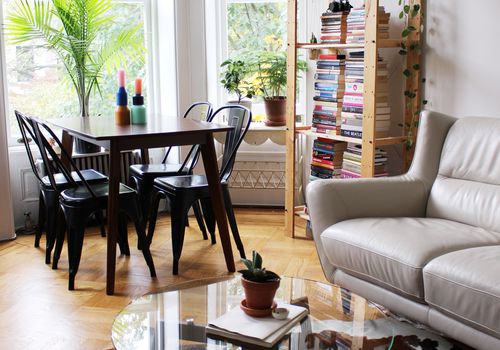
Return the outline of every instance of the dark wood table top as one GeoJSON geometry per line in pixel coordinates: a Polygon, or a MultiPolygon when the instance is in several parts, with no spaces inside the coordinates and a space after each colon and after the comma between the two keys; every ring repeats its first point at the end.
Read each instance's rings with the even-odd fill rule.
{"type": "Polygon", "coordinates": [[[211,123],[189,119],[177,118],[173,116],[165,116],[157,117],[149,116],[148,123],[144,125],[128,125],[124,126],[116,125],[113,117],[95,116],[85,118],[81,117],[67,117],[55,119],[51,119],[47,122],[52,125],[63,129],[75,136],[80,136],[97,140],[105,140],[129,138],[136,136],[167,136],[170,134],[189,136],[189,134],[198,134],[202,131],[213,132],[221,132],[233,129],[232,127],[223,124],[211,123]]]}

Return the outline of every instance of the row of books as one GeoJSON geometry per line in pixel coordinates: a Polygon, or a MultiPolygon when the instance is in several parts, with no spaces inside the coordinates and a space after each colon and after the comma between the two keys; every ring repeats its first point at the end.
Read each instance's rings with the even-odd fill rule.
{"type": "MultiPolygon", "coordinates": [[[[313,151],[311,165],[310,181],[314,181],[320,179],[343,178],[360,178],[362,169],[362,145],[354,144],[323,138],[316,138],[313,143],[313,151]]],[[[374,176],[379,177],[388,176],[387,165],[387,152],[376,147],[374,159],[374,176]]]]}
{"type": "MultiPolygon", "coordinates": [[[[350,10],[346,20],[346,43],[351,44],[364,44],[365,40],[365,27],[366,11],[364,7],[358,7],[350,10]]],[[[378,31],[377,35],[378,39],[385,39],[389,38],[389,21],[390,13],[386,13],[383,6],[379,6],[378,11],[378,31]]]]}
{"type": "MultiPolygon", "coordinates": [[[[347,59],[345,62],[345,76],[344,80],[345,84],[341,116],[341,126],[340,134],[347,137],[362,138],[363,124],[364,99],[363,95],[364,87],[364,60],[363,62],[364,51],[352,51],[347,54],[347,59]]],[[[377,137],[382,137],[387,136],[391,123],[390,119],[391,115],[388,98],[389,94],[388,89],[388,72],[386,63],[380,57],[377,63],[377,90],[375,96],[375,121],[375,133],[377,137]]]]}
{"type": "Polygon", "coordinates": [[[313,143],[313,149],[311,165],[311,171],[310,180],[313,181],[319,179],[340,178],[342,173],[343,154],[347,147],[347,143],[324,138],[316,138],[313,143]]]}
{"type": "MultiPolygon", "coordinates": [[[[353,144],[349,144],[343,154],[343,161],[341,174],[341,178],[361,178],[361,166],[362,150],[361,145],[353,144]]],[[[387,152],[379,148],[375,148],[374,175],[375,177],[379,177],[388,176],[387,167],[387,152]]]]}
{"type": "Polygon", "coordinates": [[[336,135],[340,133],[340,119],[344,89],[345,55],[329,54],[322,54],[316,63],[317,67],[316,69],[314,85],[315,92],[314,101],[314,108],[312,118],[312,131],[320,133],[336,135]]]}

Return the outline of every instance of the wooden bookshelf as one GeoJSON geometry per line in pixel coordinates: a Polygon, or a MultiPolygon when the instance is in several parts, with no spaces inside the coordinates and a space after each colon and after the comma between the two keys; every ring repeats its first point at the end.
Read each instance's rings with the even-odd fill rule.
{"type": "MultiPolygon", "coordinates": [[[[403,135],[384,137],[377,137],[375,129],[377,78],[377,53],[380,48],[399,48],[401,44],[401,39],[377,39],[378,25],[378,0],[365,0],[365,44],[314,44],[297,42],[297,0],[288,0],[288,29],[287,64],[287,100],[286,145],[285,234],[290,237],[294,237],[295,218],[300,212],[295,205],[295,199],[296,195],[295,186],[297,174],[296,169],[296,139],[302,136],[319,137],[358,144],[362,144],[361,177],[374,177],[374,167],[375,147],[403,143],[407,138],[403,135]],[[310,126],[306,125],[297,126],[295,122],[296,108],[296,71],[297,49],[316,49],[333,51],[347,49],[364,49],[364,72],[363,121],[362,138],[360,139],[330,134],[316,133],[312,131],[310,126]]],[[[419,63],[420,58],[418,53],[407,53],[407,64],[415,65],[419,63]]],[[[420,11],[417,16],[411,19],[411,24],[416,26],[421,24],[420,11]]],[[[423,5],[423,0],[412,0],[412,6],[416,4],[423,5]]],[[[411,84],[418,84],[420,76],[412,78],[411,84]]],[[[300,214],[301,218],[308,219],[307,215],[300,214]]],[[[406,112],[406,121],[410,118],[406,112]]],[[[329,2],[325,1],[325,8],[329,2]]]]}

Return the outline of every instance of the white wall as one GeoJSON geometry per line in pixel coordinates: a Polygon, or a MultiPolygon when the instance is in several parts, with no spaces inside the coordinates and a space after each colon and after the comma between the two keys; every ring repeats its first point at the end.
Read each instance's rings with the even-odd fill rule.
{"type": "Polygon", "coordinates": [[[428,109],[460,117],[465,116],[487,116],[500,117],[500,67],[498,61],[500,55],[498,17],[500,10],[500,2],[495,0],[485,0],[473,2],[463,0],[447,1],[436,1],[428,0],[427,4],[426,19],[426,36],[425,63],[427,80],[425,95],[429,102],[428,109]]]}

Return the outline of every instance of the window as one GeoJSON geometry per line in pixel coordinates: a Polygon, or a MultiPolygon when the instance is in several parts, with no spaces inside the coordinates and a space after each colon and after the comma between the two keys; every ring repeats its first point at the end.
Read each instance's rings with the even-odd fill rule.
{"type": "MultiPolygon", "coordinates": [[[[266,51],[276,52],[281,51],[286,51],[287,43],[287,0],[213,0],[206,3],[207,8],[213,5],[218,9],[214,15],[220,17],[219,24],[210,29],[211,22],[208,22],[207,47],[218,47],[216,63],[208,59],[208,70],[214,69],[210,65],[215,63],[217,67],[227,58],[239,58],[245,61],[254,58],[259,52],[266,51]],[[210,36],[210,32],[217,32],[216,38],[210,36]],[[213,43],[216,39],[217,43],[213,43]]],[[[211,76],[212,84],[217,80],[218,98],[220,105],[233,98],[219,84],[220,69],[217,69],[217,77],[211,76]]],[[[253,114],[264,114],[264,107],[261,98],[253,98],[252,108],[253,114]]],[[[300,114],[304,104],[300,102],[306,94],[300,94],[298,100],[298,110],[300,114]]],[[[299,13],[304,14],[303,8],[305,1],[300,1],[299,6],[299,13]]],[[[207,9],[207,19],[212,15],[211,9],[207,9]]],[[[301,78],[299,90],[305,90],[301,83],[305,80],[301,78]]],[[[303,33],[299,33],[300,38],[304,37],[303,33]]]]}
{"type": "Polygon", "coordinates": [[[287,34],[286,30],[287,14],[287,4],[285,0],[271,1],[255,1],[227,0],[227,57],[231,58],[240,57],[245,59],[251,57],[260,51],[272,51],[274,52],[286,50],[286,42],[287,34]]]}
{"type": "MultiPolygon", "coordinates": [[[[79,115],[79,105],[76,93],[72,84],[67,77],[63,64],[57,55],[53,52],[44,48],[41,42],[32,42],[13,45],[5,39],[5,70],[7,85],[7,111],[9,118],[10,132],[13,139],[19,133],[17,123],[13,112],[15,109],[44,118],[53,118],[70,115],[79,115]]],[[[146,36],[145,19],[149,10],[149,0],[118,0],[113,2],[113,6],[109,14],[115,19],[109,30],[99,34],[98,42],[106,42],[117,31],[124,26],[139,26],[139,31],[144,37],[145,47],[149,46],[146,36]]],[[[103,69],[100,88],[102,97],[96,91],[90,99],[90,115],[113,115],[115,106],[116,82],[116,72],[103,69]]],[[[147,56],[144,62],[140,62],[133,57],[125,55],[124,60],[127,77],[129,96],[132,92],[133,80],[136,76],[145,77],[147,82],[147,56]]],[[[3,12],[4,18],[8,13],[9,7],[13,5],[16,0],[3,0],[3,12]]],[[[150,84],[144,84],[144,93],[148,101],[147,89],[150,84]]]]}

